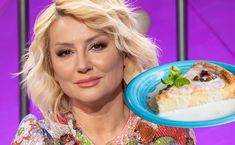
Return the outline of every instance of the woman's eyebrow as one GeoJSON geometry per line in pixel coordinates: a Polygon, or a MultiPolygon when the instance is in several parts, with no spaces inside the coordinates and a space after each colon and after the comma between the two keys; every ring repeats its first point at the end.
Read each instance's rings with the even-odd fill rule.
{"type": "Polygon", "coordinates": [[[54,45],[66,46],[69,47],[73,47],[75,45],[73,43],[63,42],[58,42],[54,45]]]}
{"type": "MultiPolygon", "coordinates": [[[[92,41],[98,37],[103,36],[101,35],[106,35],[103,33],[99,33],[95,35],[90,37],[91,38],[87,38],[85,41],[86,44],[90,43],[92,41]]],[[[54,45],[65,46],[70,47],[74,47],[74,44],[73,43],[65,42],[58,42],[54,45]]]]}
{"type": "Polygon", "coordinates": [[[86,43],[88,43],[97,38],[98,37],[103,36],[101,35],[106,35],[103,33],[99,33],[85,40],[86,43]]]}

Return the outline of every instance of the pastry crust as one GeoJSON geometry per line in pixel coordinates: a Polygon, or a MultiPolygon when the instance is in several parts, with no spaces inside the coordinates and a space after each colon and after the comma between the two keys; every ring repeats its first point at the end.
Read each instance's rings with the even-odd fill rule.
{"type": "Polygon", "coordinates": [[[210,69],[217,75],[222,78],[230,84],[233,83],[235,83],[235,77],[232,73],[225,69],[217,65],[205,62],[199,61],[200,62],[195,62],[197,63],[193,64],[191,68],[195,68],[196,67],[201,66],[205,68],[210,69]]]}
{"type": "Polygon", "coordinates": [[[205,62],[200,61],[192,65],[190,69],[184,76],[190,80],[190,84],[182,87],[183,88],[178,88],[174,86],[173,86],[164,92],[159,95],[157,95],[152,99],[150,100],[149,104],[152,109],[158,113],[166,112],[171,111],[178,109],[186,108],[204,104],[212,102],[215,102],[223,100],[235,98],[235,77],[232,73],[225,69],[217,65],[205,62]],[[217,77],[215,80],[205,81],[207,82],[194,81],[193,79],[193,75],[199,75],[197,74],[193,74],[199,72],[199,70],[206,70],[208,71],[217,77]]]}

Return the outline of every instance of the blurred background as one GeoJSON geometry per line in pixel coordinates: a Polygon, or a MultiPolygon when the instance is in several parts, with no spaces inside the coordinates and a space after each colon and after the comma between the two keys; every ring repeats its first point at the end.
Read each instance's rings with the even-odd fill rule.
{"type": "MultiPolygon", "coordinates": [[[[187,0],[187,49],[188,59],[191,60],[199,59],[219,61],[235,65],[235,43],[234,39],[235,35],[235,0],[187,0]]],[[[0,92],[0,145],[8,145],[11,141],[16,133],[20,120],[20,107],[19,78],[15,77],[12,77],[11,73],[15,73],[19,71],[19,64],[18,15],[18,0],[1,0],[0,3],[0,59],[0,92]]],[[[170,62],[177,61],[177,43],[176,6],[177,0],[130,0],[135,7],[136,5],[147,21],[143,24],[143,33],[146,33],[146,36],[154,39],[156,43],[161,49],[159,59],[160,64],[164,64],[170,62]]],[[[235,122],[214,127],[200,128],[195,129],[196,136],[198,145],[230,145],[234,144],[235,122]]],[[[32,28],[38,13],[48,5],[52,0],[29,0],[29,6],[28,10],[29,18],[29,28],[30,40],[32,37],[32,28]]],[[[35,106],[31,105],[30,108],[30,112],[41,118],[40,112],[36,108],[35,106]]]]}

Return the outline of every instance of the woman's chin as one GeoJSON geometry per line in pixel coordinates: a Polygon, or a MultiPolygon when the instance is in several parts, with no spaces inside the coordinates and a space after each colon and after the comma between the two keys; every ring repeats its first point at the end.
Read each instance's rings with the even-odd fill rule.
{"type": "Polygon", "coordinates": [[[101,106],[103,105],[107,102],[103,100],[107,100],[101,97],[100,98],[96,97],[89,97],[87,96],[86,98],[82,99],[83,98],[76,99],[72,99],[72,104],[79,104],[79,106],[85,106],[89,107],[89,106],[91,107],[98,106],[96,107],[101,106]]]}

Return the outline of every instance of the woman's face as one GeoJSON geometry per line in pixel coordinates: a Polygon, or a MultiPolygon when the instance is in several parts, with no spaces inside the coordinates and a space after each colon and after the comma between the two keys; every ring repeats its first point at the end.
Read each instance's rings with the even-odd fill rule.
{"type": "Polygon", "coordinates": [[[49,31],[49,38],[50,42],[49,47],[51,56],[52,66],[54,71],[54,75],[56,80],[59,84],[65,94],[70,97],[72,101],[86,103],[90,104],[92,101],[93,103],[111,100],[115,97],[115,95],[123,91],[122,86],[123,75],[124,57],[120,54],[111,38],[103,33],[97,32],[89,28],[83,23],[73,18],[68,16],[64,16],[55,21],[52,25],[49,31]]]}

